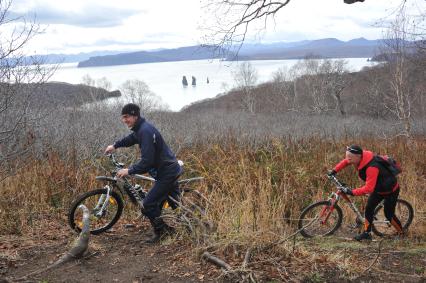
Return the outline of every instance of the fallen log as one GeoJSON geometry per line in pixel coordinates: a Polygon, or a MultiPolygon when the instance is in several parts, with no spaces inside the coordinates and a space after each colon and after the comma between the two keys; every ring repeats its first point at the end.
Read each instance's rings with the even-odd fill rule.
{"type": "Polygon", "coordinates": [[[90,213],[87,207],[83,205],[79,205],[81,206],[77,207],[83,211],[83,227],[77,239],[74,241],[70,250],[59,258],[57,261],[47,267],[30,273],[20,278],[14,279],[15,281],[19,281],[26,280],[28,277],[38,275],[42,273],[57,267],[74,260],[79,259],[83,257],[88,248],[89,241],[90,235],[90,213]]]}
{"type": "Polygon", "coordinates": [[[208,252],[204,252],[202,255],[202,258],[216,265],[217,266],[222,268],[228,271],[232,269],[230,265],[222,260],[212,255],[208,252]]]}

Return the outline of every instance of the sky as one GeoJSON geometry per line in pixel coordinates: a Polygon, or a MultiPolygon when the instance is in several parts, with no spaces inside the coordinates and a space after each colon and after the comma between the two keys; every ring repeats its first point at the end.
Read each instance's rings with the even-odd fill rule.
{"type": "MultiPolygon", "coordinates": [[[[212,12],[205,7],[207,0],[164,0],[158,1],[124,0],[13,0],[9,16],[13,18],[22,17],[16,21],[0,26],[3,35],[5,29],[12,30],[23,17],[28,21],[34,20],[42,28],[42,33],[32,38],[26,47],[27,52],[40,54],[55,53],[73,54],[77,53],[104,50],[149,50],[161,48],[173,48],[203,43],[202,39],[207,30],[199,28],[211,20],[212,12]]],[[[402,0],[365,0],[365,2],[348,5],[341,0],[291,0],[289,4],[280,10],[273,19],[269,20],[266,25],[252,24],[247,41],[260,42],[265,43],[283,41],[287,42],[325,38],[335,38],[346,41],[355,38],[379,39],[383,37],[383,28],[377,25],[380,20],[389,18],[402,0]]],[[[426,10],[426,0],[408,0],[411,12],[415,14],[426,10]]]]}

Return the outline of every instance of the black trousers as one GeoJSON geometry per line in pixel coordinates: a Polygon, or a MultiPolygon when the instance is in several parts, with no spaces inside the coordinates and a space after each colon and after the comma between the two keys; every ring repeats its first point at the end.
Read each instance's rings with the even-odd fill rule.
{"type": "Polygon", "coordinates": [[[174,173],[164,174],[160,179],[156,181],[154,185],[151,189],[147,194],[143,202],[144,209],[143,207],[142,213],[146,216],[152,221],[161,215],[162,205],[170,196],[175,199],[179,200],[180,192],[177,180],[179,176],[174,173]]]}
{"type": "Polygon", "coordinates": [[[373,223],[374,217],[374,212],[379,203],[384,199],[384,214],[388,221],[392,222],[392,220],[400,225],[399,219],[394,215],[398,197],[400,191],[399,189],[387,195],[381,195],[375,192],[374,192],[369,196],[365,210],[365,219],[366,217],[365,231],[371,232],[371,223],[373,223]]]}

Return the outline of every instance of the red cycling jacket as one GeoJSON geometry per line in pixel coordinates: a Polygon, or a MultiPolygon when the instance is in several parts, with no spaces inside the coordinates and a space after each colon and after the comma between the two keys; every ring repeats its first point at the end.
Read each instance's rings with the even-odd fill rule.
{"type": "MultiPolygon", "coordinates": [[[[391,193],[399,188],[396,178],[386,169],[378,162],[375,161],[375,157],[374,153],[370,151],[364,150],[362,156],[361,160],[357,168],[359,177],[366,182],[364,186],[357,188],[352,191],[355,196],[361,195],[368,194],[375,192],[382,195],[390,194],[391,193]]],[[[334,169],[337,173],[349,165],[349,160],[344,159],[336,165],[334,169]]]]}

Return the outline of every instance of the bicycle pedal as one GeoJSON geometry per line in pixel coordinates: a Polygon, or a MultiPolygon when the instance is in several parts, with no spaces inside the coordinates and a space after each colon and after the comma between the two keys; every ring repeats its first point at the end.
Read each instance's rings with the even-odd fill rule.
{"type": "Polygon", "coordinates": [[[358,229],[362,227],[363,226],[357,223],[354,224],[349,224],[346,226],[350,229],[358,229]]]}
{"type": "Polygon", "coordinates": [[[127,223],[122,226],[127,229],[134,228],[136,227],[136,225],[131,223],[127,223]]]}

